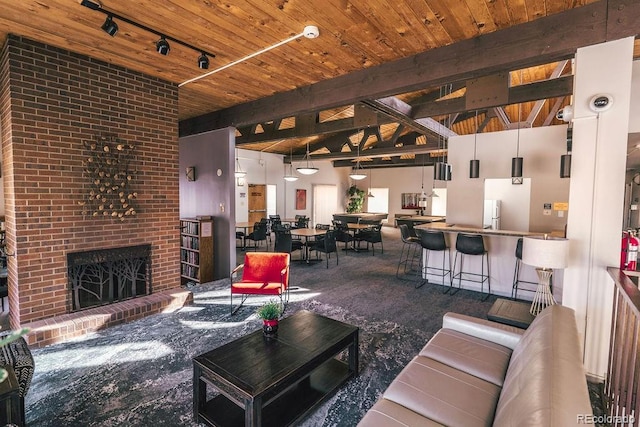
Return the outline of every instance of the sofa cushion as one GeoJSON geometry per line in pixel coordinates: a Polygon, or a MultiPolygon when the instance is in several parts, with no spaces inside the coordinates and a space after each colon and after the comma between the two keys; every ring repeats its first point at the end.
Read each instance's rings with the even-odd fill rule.
{"type": "Polygon", "coordinates": [[[422,356],[416,356],[400,373],[384,393],[383,397],[436,422],[450,426],[491,426],[500,391],[500,387],[432,359],[422,356]]]}
{"type": "Polygon", "coordinates": [[[442,426],[442,424],[437,423],[396,403],[386,399],[380,399],[367,413],[363,419],[359,422],[358,426],[363,427],[429,427],[442,426]]]}
{"type": "Polygon", "coordinates": [[[506,347],[450,329],[440,329],[419,354],[437,361],[502,387],[512,350],[506,347]]]}
{"type": "Polygon", "coordinates": [[[582,361],[582,355],[573,310],[554,304],[542,311],[531,324],[514,350],[511,358],[496,412],[495,426],[515,425],[520,426],[564,426],[577,424],[577,414],[591,415],[592,413],[582,361]]]}

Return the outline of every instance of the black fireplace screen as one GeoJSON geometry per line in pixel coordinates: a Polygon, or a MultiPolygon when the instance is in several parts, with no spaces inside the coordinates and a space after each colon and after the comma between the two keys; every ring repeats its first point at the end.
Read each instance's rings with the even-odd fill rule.
{"type": "Polygon", "coordinates": [[[67,254],[68,276],[72,300],[72,311],[75,311],[107,304],[149,294],[151,290],[151,245],[140,245],[136,246],[94,250],[67,254]]]}

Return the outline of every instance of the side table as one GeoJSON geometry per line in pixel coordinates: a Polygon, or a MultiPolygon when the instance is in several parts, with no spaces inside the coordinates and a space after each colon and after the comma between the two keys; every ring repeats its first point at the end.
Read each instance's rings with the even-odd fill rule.
{"type": "Polygon", "coordinates": [[[487,319],[493,321],[524,329],[528,328],[528,327],[535,318],[529,311],[530,307],[530,304],[506,299],[502,298],[498,298],[489,311],[487,315],[487,319]]]}
{"type": "Polygon", "coordinates": [[[14,424],[20,426],[24,425],[22,418],[21,403],[19,393],[19,384],[15,375],[13,368],[9,366],[4,366],[2,367],[8,371],[8,377],[2,382],[0,382],[0,425],[14,424]]]}

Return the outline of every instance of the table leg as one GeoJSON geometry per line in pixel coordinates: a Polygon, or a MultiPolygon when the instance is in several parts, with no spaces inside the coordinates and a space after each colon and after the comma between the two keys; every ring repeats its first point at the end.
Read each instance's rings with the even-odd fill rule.
{"type": "Polygon", "coordinates": [[[204,409],[206,402],[206,384],[201,378],[201,368],[197,366],[194,366],[193,385],[193,410],[194,420],[198,423],[201,419],[199,413],[201,409],[204,409]]]}
{"type": "Polygon", "coordinates": [[[261,416],[262,408],[262,398],[256,398],[252,399],[245,400],[245,427],[258,427],[262,425],[262,414],[261,416]]]}
{"type": "Polygon", "coordinates": [[[356,330],[353,341],[349,347],[348,354],[349,370],[355,374],[353,375],[358,375],[359,371],[359,335],[356,330]]]}

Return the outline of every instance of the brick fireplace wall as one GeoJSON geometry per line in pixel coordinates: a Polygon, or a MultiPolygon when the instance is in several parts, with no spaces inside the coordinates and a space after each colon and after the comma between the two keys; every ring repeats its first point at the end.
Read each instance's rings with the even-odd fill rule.
{"type": "Polygon", "coordinates": [[[152,286],[154,293],[180,287],[179,254],[178,88],[175,84],[21,37],[10,35],[0,56],[0,128],[2,144],[2,174],[4,182],[7,238],[7,252],[16,255],[8,258],[11,327],[68,314],[71,306],[66,267],[66,253],[102,248],[108,248],[148,243],[152,245],[152,286]],[[82,164],[88,153],[83,143],[106,135],[114,135],[121,141],[134,146],[136,172],[131,184],[137,193],[136,216],[121,221],[108,216],[84,216],[79,202],[84,201],[90,185],[82,164]]]}

